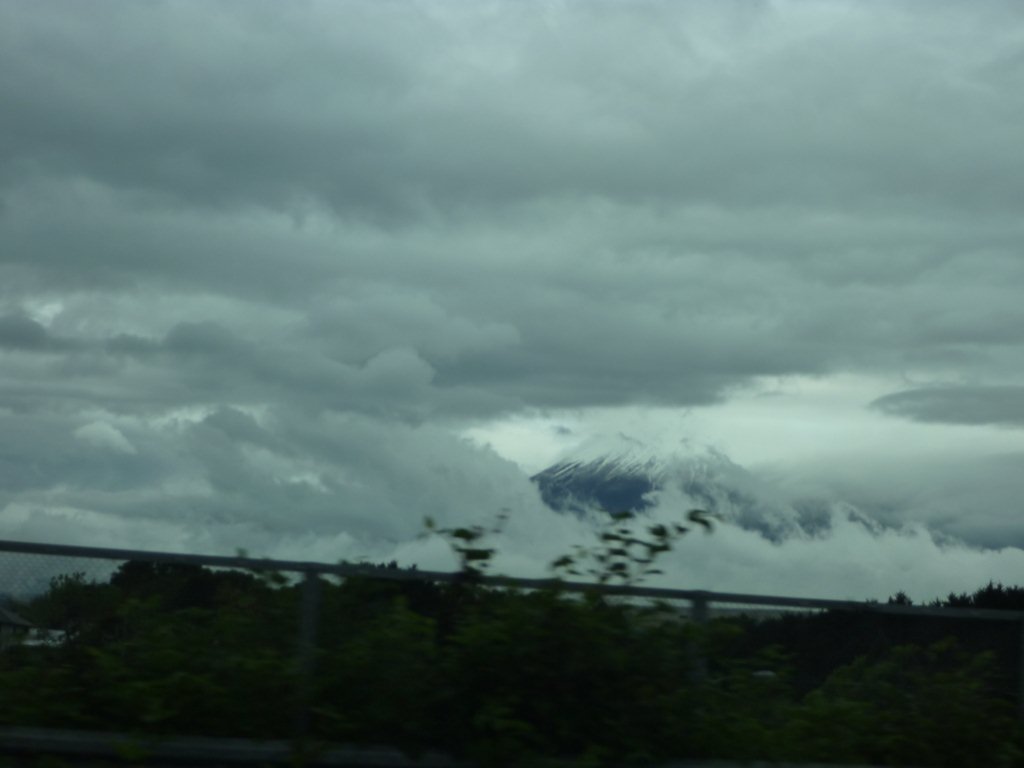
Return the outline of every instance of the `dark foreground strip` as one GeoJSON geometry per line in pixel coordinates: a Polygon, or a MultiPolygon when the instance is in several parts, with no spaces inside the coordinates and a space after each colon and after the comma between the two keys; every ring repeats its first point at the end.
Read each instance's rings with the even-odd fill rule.
{"type": "Polygon", "coordinates": [[[0,755],[38,757],[43,755],[71,759],[91,760],[102,759],[134,765],[144,764],[203,765],[302,765],[308,768],[343,766],[347,768],[465,768],[464,764],[438,753],[426,753],[414,759],[393,748],[383,747],[345,747],[310,744],[303,750],[296,749],[291,743],[282,741],[257,741],[231,738],[161,737],[116,733],[38,728],[0,728],[0,755]]]}
{"type": "MultiPolygon", "coordinates": [[[[162,737],[116,733],[30,728],[0,728],[0,756],[23,758],[56,757],[72,762],[81,761],[95,765],[98,759],[128,766],[152,765],[175,766],[300,766],[307,768],[474,768],[468,764],[437,753],[426,753],[414,759],[391,747],[342,747],[335,745],[311,745],[303,752],[297,751],[291,743],[280,741],[258,741],[228,738],[162,737]]],[[[879,768],[868,766],[774,763],[756,761],[739,763],[728,761],[675,761],[656,768],[879,768]]],[[[555,761],[545,761],[545,765],[557,765],[555,761]]]]}

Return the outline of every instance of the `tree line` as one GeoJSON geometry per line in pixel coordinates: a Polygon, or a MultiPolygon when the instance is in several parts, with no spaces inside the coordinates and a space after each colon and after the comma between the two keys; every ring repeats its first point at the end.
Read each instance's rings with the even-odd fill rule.
{"type": "MultiPolygon", "coordinates": [[[[325,742],[395,745],[412,753],[431,748],[489,765],[511,765],[545,757],[595,764],[705,758],[955,766],[1024,765],[1024,740],[1014,714],[1020,636],[997,637],[992,624],[851,612],[793,615],[760,621],[740,617],[693,625],[667,606],[616,602],[594,594],[571,596],[554,589],[525,592],[484,587],[471,578],[452,584],[355,578],[323,583],[309,735],[325,742]]],[[[14,608],[37,625],[65,631],[66,641],[53,646],[13,646],[0,653],[0,723],[216,736],[289,737],[297,693],[295,658],[300,587],[283,577],[173,564],[128,561],[104,581],[71,574],[55,578],[46,592],[14,608]]],[[[1024,610],[1024,588],[990,584],[971,594],[951,595],[940,605],[1024,610]]]]}

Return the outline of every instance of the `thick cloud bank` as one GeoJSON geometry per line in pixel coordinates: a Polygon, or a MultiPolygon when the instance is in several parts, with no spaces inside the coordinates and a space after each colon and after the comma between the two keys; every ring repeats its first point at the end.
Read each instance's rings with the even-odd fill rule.
{"type": "MultiPolygon", "coordinates": [[[[739,528],[714,538],[741,560],[745,546],[789,589],[788,562],[821,571],[807,583],[871,592],[872,551],[908,558],[921,583],[960,572],[966,590],[991,562],[1002,579],[1024,581],[1015,552],[970,552],[942,539],[952,534],[977,547],[1020,546],[1021,383],[1024,377],[1023,157],[1018,129],[1024,120],[1024,18],[1013,3],[822,2],[426,3],[244,1],[145,3],[97,0],[88,4],[9,2],[0,6],[0,383],[0,537],[324,557],[442,557],[435,543],[417,539],[423,517],[468,521],[513,509],[510,554],[532,568],[544,553],[586,532],[543,509],[523,470],[479,440],[526,416],[557,425],[603,413],[692,413],[742,445],[772,428],[783,481],[827,489],[893,527],[873,537],[840,521],[826,539],[787,538],[775,544],[739,528]],[[826,391],[851,377],[872,382],[832,408],[750,411],[743,397],[810,399],[807,381],[826,391]],[[837,471],[835,445],[858,435],[837,471]]],[[[518,453],[550,454],[556,432],[534,431],[518,453]]],[[[737,565],[735,588],[772,583],[737,565]]]]}

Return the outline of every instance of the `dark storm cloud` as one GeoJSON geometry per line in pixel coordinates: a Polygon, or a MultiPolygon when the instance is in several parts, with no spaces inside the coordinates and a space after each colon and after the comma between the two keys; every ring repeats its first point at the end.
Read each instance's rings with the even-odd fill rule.
{"type": "Polygon", "coordinates": [[[82,418],[70,418],[52,415],[2,413],[0,417],[0,487],[4,496],[26,491],[45,491],[59,485],[109,490],[131,488],[142,488],[157,481],[165,470],[160,455],[150,451],[138,454],[123,435],[108,426],[107,431],[96,428],[94,423],[82,418]]]}
{"type": "MultiPolygon", "coordinates": [[[[27,441],[3,443],[3,490],[14,520],[75,520],[91,532],[106,529],[168,535],[216,521],[218,547],[249,523],[266,531],[354,529],[379,538],[412,534],[411,509],[461,512],[535,503],[513,467],[450,436],[455,426],[532,409],[659,404],[686,407],[718,403],[763,378],[848,372],[925,380],[1017,381],[1024,370],[1024,266],[1019,201],[1024,198],[1022,18],[1013,4],[816,3],[432,3],[328,2],[0,3],[0,418],[27,441]]],[[[879,401],[886,413],[976,423],[1019,423],[1011,390],[987,399],[908,393],[879,401]]]]}
{"type": "Polygon", "coordinates": [[[258,205],[289,209],[312,197],[348,214],[405,218],[430,208],[487,205],[541,197],[596,194],[622,200],[681,200],[700,203],[761,206],[769,198],[801,204],[869,208],[928,204],[957,209],[1009,211],[1021,191],[1021,158],[1014,150],[1021,103],[1011,96],[1024,78],[1011,40],[990,36],[1013,12],[991,5],[975,12],[945,4],[925,17],[902,5],[858,13],[848,6],[824,4],[807,9],[747,3],[724,7],[654,3],[473,8],[451,3],[433,5],[220,3],[215,11],[193,3],[136,7],[111,2],[89,5],[7,6],[0,93],[11,108],[5,121],[5,174],[11,182],[38,173],[88,177],[107,185],[153,193],[191,206],[258,205]]]}
{"type": "Polygon", "coordinates": [[[29,349],[40,350],[49,346],[50,339],[45,327],[28,317],[18,314],[11,314],[0,317],[0,346],[15,349],[29,349]]]}
{"type": "MultiPolygon", "coordinates": [[[[401,9],[373,4],[285,9],[264,3],[134,7],[111,3],[105,25],[79,7],[8,7],[1,86],[13,109],[4,124],[9,212],[5,222],[14,282],[122,291],[146,285],[223,293],[282,304],[317,317],[325,293],[346,293],[329,356],[357,366],[390,349],[411,348],[434,369],[438,382],[501,392],[495,403],[582,404],[635,400],[705,403],[753,375],[823,372],[836,365],[984,357],[986,344],[1007,340],[1006,305],[983,274],[965,284],[941,273],[947,263],[997,265],[1020,228],[999,216],[1021,182],[1014,131],[1019,72],[1010,37],[979,52],[973,46],[1001,20],[998,5],[964,17],[947,5],[923,23],[899,5],[874,15],[838,5],[807,9],[748,4],[679,8],[658,4],[472,10],[449,5],[401,9]],[[921,322],[922,313],[975,287],[987,298],[949,319],[921,322]],[[340,230],[309,227],[324,204],[342,216],[340,230]],[[609,45],[642,38],[642,55],[609,58],[609,45]],[[423,319],[394,317],[393,304],[425,306],[423,319]],[[450,339],[467,334],[477,339],[453,353],[450,339]],[[397,235],[383,236],[374,223],[400,224],[397,235]]],[[[1020,269],[1011,268],[998,285],[1020,284],[1020,269]]]]}
{"type": "Polygon", "coordinates": [[[894,393],[875,400],[871,406],[889,414],[924,422],[978,425],[992,425],[1019,428],[1024,427],[1024,386],[949,386],[917,389],[894,393]]]}

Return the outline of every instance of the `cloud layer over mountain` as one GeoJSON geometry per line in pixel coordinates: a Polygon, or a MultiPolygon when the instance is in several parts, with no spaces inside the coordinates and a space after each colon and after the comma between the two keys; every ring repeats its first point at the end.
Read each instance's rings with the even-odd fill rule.
{"type": "MultiPolygon", "coordinates": [[[[1018,207],[1024,196],[1024,16],[1015,3],[705,2],[282,3],[259,0],[144,4],[116,1],[34,3],[17,0],[0,5],[0,497],[0,536],[229,551],[237,547],[329,557],[378,557],[412,546],[424,514],[451,521],[516,509],[523,553],[551,527],[571,539],[575,523],[549,518],[521,467],[463,436],[492,434],[523,416],[550,423],[647,408],[722,414],[715,423],[743,438],[742,398],[853,375],[872,383],[846,400],[885,436],[834,463],[839,411],[815,410],[823,461],[795,460],[786,435],[801,425],[780,422],[778,482],[821,486],[894,524],[908,523],[989,547],[1024,544],[1019,506],[1024,345],[1024,227],[1018,207]],[[943,446],[940,458],[908,449],[891,431],[943,446]]],[[[938,564],[942,550],[922,532],[906,555],[938,564]]],[[[763,551],[762,561],[803,556],[784,548],[763,551]]]]}

